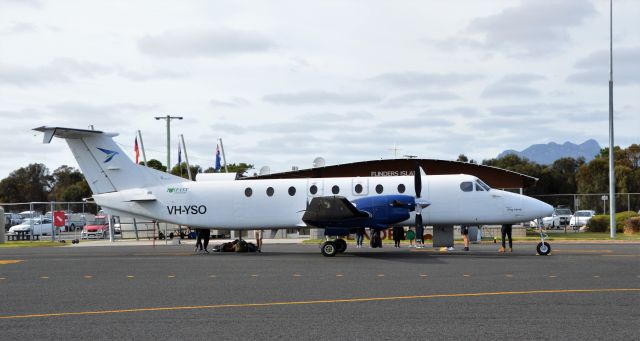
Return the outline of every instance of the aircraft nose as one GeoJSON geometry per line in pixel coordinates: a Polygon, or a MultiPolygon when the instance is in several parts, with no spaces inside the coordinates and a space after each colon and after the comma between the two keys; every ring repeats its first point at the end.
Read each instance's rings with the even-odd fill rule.
{"type": "Polygon", "coordinates": [[[533,214],[533,219],[538,218],[546,217],[552,215],[554,210],[553,206],[550,205],[537,199],[531,198],[529,196],[527,204],[529,211],[533,214]]]}

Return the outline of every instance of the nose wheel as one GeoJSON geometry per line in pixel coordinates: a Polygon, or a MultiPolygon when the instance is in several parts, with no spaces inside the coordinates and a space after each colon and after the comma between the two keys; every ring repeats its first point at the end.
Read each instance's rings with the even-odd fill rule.
{"type": "Polygon", "coordinates": [[[548,234],[544,233],[542,222],[542,219],[538,219],[539,232],[540,236],[540,243],[537,244],[536,250],[538,255],[546,256],[547,255],[551,252],[551,248],[550,244],[545,241],[546,238],[548,238],[548,234]]]}

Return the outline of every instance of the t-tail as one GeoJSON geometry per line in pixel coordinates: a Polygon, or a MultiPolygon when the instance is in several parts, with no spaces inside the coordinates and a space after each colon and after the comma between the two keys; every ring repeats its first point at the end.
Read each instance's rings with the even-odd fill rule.
{"type": "Polygon", "coordinates": [[[185,179],[147,167],[135,164],[112,139],[119,134],[90,130],[42,126],[33,130],[45,133],[43,143],[50,143],[53,137],[62,138],[67,142],[94,195],[121,191],[131,189],[150,187],[166,184],[184,182],[185,179]]]}

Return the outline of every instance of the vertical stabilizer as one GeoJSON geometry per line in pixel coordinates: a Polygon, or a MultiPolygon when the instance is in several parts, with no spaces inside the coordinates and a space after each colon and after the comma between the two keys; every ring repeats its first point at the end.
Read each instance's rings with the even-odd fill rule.
{"type": "Polygon", "coordinates": [[[128,189],[155,186],[161,183],[174,183],[186,181],[185,179],[137,165],[132,161],[128,157],[112,138],[118,134],[106,133],[101,131],[51,127],[41,127],[33,130],[45,133],[44,143],[49,143],[53,136],[65,139],[71,150],[93,193],[98,194],[120,191],[128,189]]]}

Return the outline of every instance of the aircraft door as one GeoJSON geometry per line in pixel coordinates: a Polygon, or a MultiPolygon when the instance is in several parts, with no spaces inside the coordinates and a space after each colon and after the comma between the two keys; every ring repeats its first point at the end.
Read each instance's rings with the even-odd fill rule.
{"type": "Polygon", "coordinates": [[[357,196],[361,196],[368,195],[368,178],[354,178],[352,181],[352,195],[357,196]]]}

